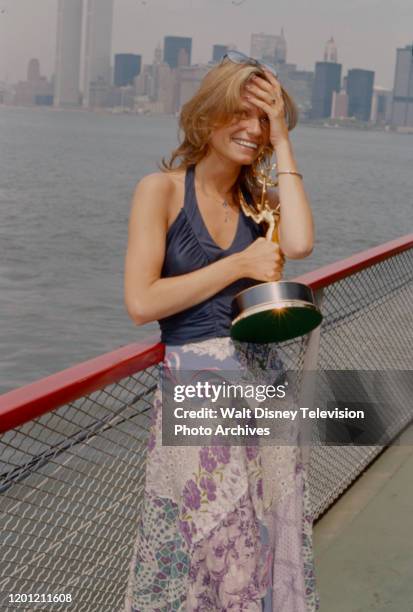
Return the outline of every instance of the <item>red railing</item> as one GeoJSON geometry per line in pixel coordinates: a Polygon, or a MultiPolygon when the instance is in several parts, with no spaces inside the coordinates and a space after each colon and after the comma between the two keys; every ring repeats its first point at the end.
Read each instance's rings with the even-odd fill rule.
{"type": "Polygon", "coordinates": [[[295,281],[305,283],[314,290],[320,289],[334,283],[359,271],[387,259],[392,256],[407,250],[413,248],[413,233],[357,253],[347,258],[322,267],[294,279],[295,281]]]}
{"type": "Polygon", "coordinates": [[[164,345],[160,343],[158,337],[150,337],[144,341],[128,345],[111,352],[86,361],[7,393],[0,396],[0,433],[14,428],[49,412],[62,405],[66,404],[133,374],[157,364],[164,358],[164,345]]]}

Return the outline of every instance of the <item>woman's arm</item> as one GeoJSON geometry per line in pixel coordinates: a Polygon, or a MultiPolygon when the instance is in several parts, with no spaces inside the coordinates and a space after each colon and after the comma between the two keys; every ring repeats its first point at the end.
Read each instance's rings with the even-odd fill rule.
{"type": "Polygon", "coordinates": [[[168,175],[159,173],[147,176],[139,182],[134,194],[129,225],[129,235],[125,266],[125,302],[129,315],[136,324],[140,325],[169,316],[206,300],[233,282],[241,278],[253,278],[259,280],[278,280],[281,275],[281,259],[276,246],[261,237],[243,251],[229,256],[193,272],[173,277],[160,278],[165,254],[165,247],[168,219],[168,204],[174,193],[175,185],[168,175]]]}
{"type": "MultiPolygon", "coordinates": [[[[312,214],[309,202],[304,189],[302,179],[298,176],[290,174],[282,174],[278,177],[279,183],[278,189],[280,204],[280,220],[278,232],[280,247],[286,257],[294,259],[304,258],[312,252],[314,240],[314,226],[312,214]]],[[[287,171],[298,171],[289,139],[278,141],[275,150],[277,161],[277,168],[278,172],[287,171]]]]}
{"type": "MultiPolygon", "coordinates": [[[[310,205],[304,190],[301,178],[293,174],[280,174],[279,182],[280,220],[278,230],[279,243],[282,251],[286,257],[294,259],[304,258],[312,252],[314,239],[314,231],[313,220],[310,205]]],[[[265,70],[266,80],[256,75],[246,87],[248,104],[252,104],[266,112],[269,120],[269,140],[274,149],[276,156],[278,172],[292,171],[297,173],[297,168],[293,153],[286,121],[283,97],[280,83],[270,71],[265,70]]]]}

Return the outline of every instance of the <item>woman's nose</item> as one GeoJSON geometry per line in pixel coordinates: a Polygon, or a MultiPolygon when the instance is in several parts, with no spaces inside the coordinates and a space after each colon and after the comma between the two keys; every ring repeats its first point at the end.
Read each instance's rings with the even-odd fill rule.
{"type": "Polygon", "coordinates": [[[261,124],[259,118],[255,117],[251,117],[248,119],[247,130],[251,135],[261,135],[261,124]]]}

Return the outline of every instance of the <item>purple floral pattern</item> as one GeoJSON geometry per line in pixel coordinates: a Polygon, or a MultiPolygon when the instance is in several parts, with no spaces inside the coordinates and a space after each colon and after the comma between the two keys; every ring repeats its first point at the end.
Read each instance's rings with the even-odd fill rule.
{"type": "Polygon", "coordinates": [[[196,509],[200,508],[200,504],[201,496],[200,491],[197,485],[193,480],[189,480],[186,485],[183,491],[183,498],[184,502],[189,509],[196,509]]]}
{"type": "Polygon", "coordinates": [[[188,610],[231,610],[235,611],[242,610],[262,610],[261,602],[269,586],[271,559],[271,550],[260,541],[259,527],[248,493],[239,500],[234,511],[227,515],[223,521],[214,528],[207,538],[195,546],[192,554],[187,593],[187,602],[188,610]]]}
{"type": "Polygon", "coordinates": [[[214,480],[205,476],[201,478],[200,483],[201,488],[206,491],[208,501],[212,501],[216,499],[216,491],[217,487],[214,480]]]}
{"type": "Polygon", "coordinates": [[[224,464],[228,464],[230,460],[231,450],[230,452],[230,447],[226,446],[214,446],[210,448],[211,452],[215,457],[218,462],[224,464]]]}
{"type": "Polygon", "coordinates": [[[212,473],[217,466],[217,461],[213,455],[211,449],[205,446],[200,452],[200,461],[201,467],[205,469],[207,472],[212,473]]]}
{"type": "MultiPolygon", "coordinates": [[[[156,394],[147,448],[147,468],[144,499],[145,506],[141,517],[131,567],[124,612],[317,612],[320,604],[316,586],[312,548],[312,520],[306,470],[296,454],[287,455],[280,446],[273,451],[280,454],[280,464],[274,462],[275,472],[271,481],[264,470],[265,448],[258,445],[243,446],[162,447],[162,403],[159,389],[156,394]],[[282,492],[271,505],[264,504],[270,482],[282,492]],[[287,468],[281,463],[288,457],[287,468]]],[[[201,370],[205,365],[205,359],[212,369],[248,368],[254,377],[259,376],[263,368],[279,369],[283,367],[276,350],[261,345],[234,351],[234,346],[228,338],[222,338],[182,347],[174,347],[169,354],[170,361],[184,369],[194,360],[201,370]]]]}

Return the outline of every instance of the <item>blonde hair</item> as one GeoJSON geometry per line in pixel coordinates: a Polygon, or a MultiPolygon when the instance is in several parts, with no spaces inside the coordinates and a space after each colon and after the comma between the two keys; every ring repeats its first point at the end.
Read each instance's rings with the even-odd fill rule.
{"type": "MultiPolygon", "coordinates": [[[[241,96],[243,88],[253,74],[266,78],[264,71],[260,67],[247,64],[239,64],[227,60],[211,69],[203,79],[198,90],[192,98],[183,105],[180,115],[179,122],[180,131],[183,136],[179,145],[172,153],[169,160],[162,159],[161,169],[167,172],[177,170],[184,170],[190,166],[198,163],[208,152],[208,145],[211,134],[214,129],[229,124],[236,113],[242,110],[241,96]]],[[[243,186],[250,192],[258,186],[253,175],[256,162],[249,166],[242,166],[238,179],[233,189],[233,195],[237,200],[239,188],[243,186]]],[[[294,128],[298,119],[298,112],[295,104],[285,89],[281,86],[282,96],[284,104],[286,122],[289,130],[294,128]]],[[[270,145],[262,153],[266,162],[271,156],[273,151],[270,145]]]]}

